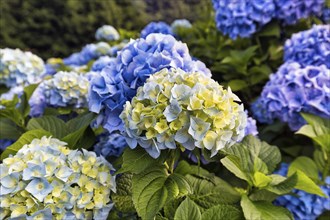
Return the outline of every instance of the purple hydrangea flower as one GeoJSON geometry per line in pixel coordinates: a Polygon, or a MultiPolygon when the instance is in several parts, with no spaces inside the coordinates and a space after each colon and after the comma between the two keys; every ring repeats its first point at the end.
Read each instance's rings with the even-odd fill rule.
{"type": "Polygon", "coordinates": [[[212,0],[215,11],[215,15],[216,25],[219,30],[223,33],[230,36],[230,38],[235,39],[238,37],[249,37],[258,30],[264,25],[270,21],[275,14],[275,6],[272,0],[234,0],[236,1],[228,0],[212,0]]]}
{"type": "Polygon", "coordinates": [[[329,24],[330,22],[330,9],[329,7],[325,7],[322,11],[321,19],[324,23],[329,24]]]}
{"type": "Polygon", "coordinates": [[[315,25],[309,30],[303,31],[293,35],[290,39],[285,42],[284,55],[284,61],[292,61],[300,63],[302,66],[311,65],[325,65],[330,68],[330,25],[315,25]]]}
{"type": "Polygon", "coordinates": [[[257,126],[256,124],[256,120],[251,117],[248,117],[247,120],[247,125],[245,129],[245,136],[250,135],[257,136],[258,134],[257,126]]]}
{"type": "Polygon", "coordinates": [[[115,58],[107,56],[103,56],[99,58],[93,63],[91,70],[94,71],[98,72],[102,70],[105,66],[109,65],[110,63],[115,61],[115,58]]]}
{"type": "Polygon", "coordinates": [[[7,147],[14,143],[14,141],[13,140],[5,139],[0,139],[0,151],[4,151],[7,147]]]}
{"type": "Polygon", "coordinates": [[[306,123],[299,113],[303,112],[317,115],[326,118],[330,118],[330,83],[329,70],[325,65],[317,66],[310,66],[302,67],[299,63],[293,62],[289,62],[283,64],[279,69],[277,73],[270,76],[270,80],[264,87],[260,98],[253,104],[252,111],[255,118],[261,122],[270,123],[275,119],[279,119],[283,122],[287,122],[292,130],[297,130],[306,123]]]}
{"type": "Polygon", "coordinates": [[[303,18],[306,18],[312,15],[320,15],[322,12],[322,7],[324,3],[324,0],[274,0],[274,2],[276,6],[276,17],[281,20],[286,24],[290,24],[289,25],[297,23],[297,21],[303,18]]]}
{"type": "Polygon", "coordinates": [[[186,44],[176,40],[173,36],[161,34],[149,34],[146,39],[142,38],[132,41],[122,49],[116,58],[115,62],[103,69],[99,74],[94,76],[90,82],[89,97],[89,109],[99,114],[97,122],[102,124],[109,132],[122,129],[122,122],[119,116],[123,109],[124,102],[131,100],[135,96],[138,87],[142,86],[148,77],[164,68],[169,68],[173,67],[180,68],[188,72],[195,71],[199,71],[211,77],[210,70],[205,67],[205,64],[199,61],[193,61],[190,55],[186,44]]]}
{"type": "MultiPolygon", "coordinates": [[[[298,197],[291,195],[285,195],[277,198],[274,202],[275,205],[282,206],[288,209],[294,215],[294,219],[307,220],[315,220],[319,216],[325,211],[330,209],[330,203],[329,199],[330,195],[330,175],[326,179],[326,185],[321,186],[322,191],[326,194],[328,198],[322,197],[312,194],[310,194],[304,191],[295,189],[293,191],[298,197]]],[[[286,176],[288,169],[288,164],[282,162],[280,169],[276,173],[281,175],[286,176]]]]}
{"type": "Polygon", "coordinates": [[[152,22],[150,23],[146,26],[144,28],[141,32],[141,38],[146,38],[149,34],[153,33],[157,33],[173,35],[172,30],[170,26],[164,22],[160,21],[161,22],[152,22]]]}
{"type": "Polygon", "coordinates": [[[127,145],[125,138],[120,134],[118,132],[114,132],[110,133],[106,132],[98,136],[98,141],[94,146],[94,151],[99,155],[106,157],[112,156],[119,157],[122,153],[124,149],[127,145]]]}

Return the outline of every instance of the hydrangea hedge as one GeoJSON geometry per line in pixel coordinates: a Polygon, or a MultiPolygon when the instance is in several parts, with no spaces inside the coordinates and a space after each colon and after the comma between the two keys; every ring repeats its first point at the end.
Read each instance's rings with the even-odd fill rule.
{"type": "Polygon", "coordinates": [[[300,0],[281,1],[275,0],[247,1],[211,0],[214,9],[211,20],[192,23],[184,19],[174,20],[171,26],[161,21],[150,22],[143,30],[130,36],[141,36],[129,40],[126,32],[107,25],[100,27],[95,34],[97,42],[89,44],[66,58],[51,58],[45,63],[33,53],[5,48],[0,50],[0,148],[1,152],[0,177],[0,219],[235,219],[316,219],[329,213],[330,145],[330,72],[329,68],[330,40],[329,25],[321,24],[324,20],[323,0],[304,1],[300,0]]]}

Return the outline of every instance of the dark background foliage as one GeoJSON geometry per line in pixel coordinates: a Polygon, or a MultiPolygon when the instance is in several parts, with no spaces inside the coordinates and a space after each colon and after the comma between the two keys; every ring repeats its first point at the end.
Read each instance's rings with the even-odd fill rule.
{"type": "Polygon", "coordinates": [[[0,0],[0,6],[1,13],[0,20],[0,43],[1,48],[8,47],[30,50],[45,59],[52,57],[64,57],[69,55],[73,52],[80,50],[83,45],[94,41],[94,35],[97,28],[105,24],[110,24],[118,29],[121,28],[138,32],[147,24],[151,21],[163,20],[169,23],[178,18],[186,18],[193,21],[204,18],[212,2],[208,0],[27,0],[0,0]]]}

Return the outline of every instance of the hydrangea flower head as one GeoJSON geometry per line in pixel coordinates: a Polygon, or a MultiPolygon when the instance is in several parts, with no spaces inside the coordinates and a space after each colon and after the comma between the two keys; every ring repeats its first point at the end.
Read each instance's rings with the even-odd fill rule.
{"type": "Polygon", "coordinates": [[[160,21],[161,22],[151,22],[146,26],[144,28],[141,32],[141,38],[146,38],[149,34],[156,33],[166,34],[173,35],[173,34],[172,30],[170,26],[164,22],[160,21]]]}
{"type": "Polygon", "coordinates": [[[270,21],[275,14],[275,6],[272,0],[212,0],[215,11],[215,15],[216,25],[219,30],[223,33],[230,36],[230,38],[235,39],[238,37],[250,37],[254,33],[261,27],[270,21]]]}
{"type": "MultiPolygon", "coordinates": [[[[275,205],[281,206],[287,208],[294,215],[294,219],[309,220],[315,220],[325,211],[330,209],[330,203],[329,199],[330,195],[330,175],[326,179],[326,185],[320,186],[320,187],[324,193],[329,198],[322,197],[312,194],[310,194],[304,191],[295,189],[292,191],[298,196],[289,195],[285,195],[277,198],[274,202],[275,205]]],[[[288,169],[288,164],[282,162],[280,169],[276,173],[281,175],[286,176],[288,169]]]]}
{"type": "Polygon", "coordinates": [[[192,150],[196,147],[209,149],[214,156],[222,147],[230,146],[243,137],[247,119],[242,105],[238,104],[239,98],[229,90],[225,90],[220,85],[210,78],[199,72],[189,73],[185,72],[180,69],[173,68],[169,70],[165,69],[151,76],[143,86],[139,88],[137,93],[131,102],[126,102],[125,107],[120,116],[125,125],[125,135],[127,143],[131,148],[135,148],[138,144],[146,150],[152,157],[156,158],[160,155],[160,151],[166,149],[175,149],[179,144],[188,150],[192,150]]]}
{"type": "Polygon", "coordinates": [[[317,66],[309,66],[303,67],[299,64],[295,62],[287,62],[280,67],[277,73],[270,76],[270,80],[264,87],[260,97],[254,105],[252,109],[255,118],[261,122],[271,123],[275,118],[287,123],[292,130],[297,130],[306,123],[300,115],[300,112],[310,113],[325,118],[330,118],[330,83],[329,70],[325,65],[317,66]]]}
{"type": "Polygon", "coordinates": [[[101,71],[104,67],[110,64],[110,63],[115,61],[115,58],[113,57],[106,56],[102,56],[98,58],[93,64],[91,70],[97,72],[101,71]]]}
{"type": "Polygon", "coordinates": [[[324,4],[324,0],[274,0],[274,2],[276,6],[276,17],[281,20],[286,24],[291,25],[297,23],[298,21],[299,20],[303,18],[307,18],[312,15],[320,15],[322,12],[322,8],[324,4]]]}
{"type": "Polygon", "coordinates": [[[188,72],[199,71],[210,77],[210,70],[206,68],[205,64],[199,61],[194,61],[189,54],[186,44],[176,40],[173,36],[160,34],[149,34],[146,39],[142,38],[132,41],[124,47],[116,58],[115,62],[103,69],[100,74],[94,76],[91,81],[89,92],[89,109],[93,112],[99,113],[98,120],[109,132],[116,130],[122,130],[122,122],[118,116],[122,112],[124,103],[131,100],[135,95],[138,87],[142,86],[150,75],[155,73],[164,68],[172,68],[170,67],[180,68],[188,72]]]}
{"type": "Polygon", "coordinates": [[[12,49],[7,48],[3,49],[0,49],[0,84],[4,85],[8,87],[13,87],[21,85],[27,85],[37,83],[41,81],[41,75],[45,72],[45,68],[43,60],[30,52],[24,52],[18,49],[12,49]]]}
{"type": "Polygon", "coordinates": [[[109,25],[103,25],[102,27],[98,28],[95,34],[95,38],[98,40],[112,41],[119,40],[120,36],[118,32],[113,26],[109,25]]]}
{"type": "Polygon", "coordinates": [[[72,55],[68,57],[63,59],[63,63],[66,65],[81,66],[86,64],[90,61],[106,55],[111,55],[111,46],[108,44],[104,42],[99,42],[95,44],[89,44],[84,47],[80,52],[73,53],[72,55]]]}
{"type": "Polygon", "coordinates": [[[110,132],[105,132],[98,137],[98,141],[94,146],[94,151],[99,155],[101,155],[105,157],[113,156],[115,157],[119,157],[122,153],[124,149],[127,145],[125,138],[120,133],[116,132],[108,133],[110,132]]]}
{"type": "Polygon", "coordinates": [[[257,136],[258,134],[257,126],[256,124],[256,120],[251,117],[247,117],[247,124],[245,130],[245,137],[246,135],[250,135],[257,136]]]}
{"type": "Polygon", "coordinates": [[[45,80],[39,85],[32,95],[29,101],[31,108],[30,116],[38,116],[42,115],[45,108],[48,107],[67,107],[82,108],[87,106],[87,96],[89,84],[88,78],[84,76],[75,72],[67,72],[61,71],[53,75],[52,79],[45,80]]]}
{"type": "Polygon", "coordinates": [[[192,28],[192,24],[186,19],[177,19],[173,21],[171,25],[171,27],[174,34],[175,32],[175,35],[178,31],[178,29],[185,28],[187,29],[192,28]]]}
{"type": "Polygon", "coordinates": [[[285,42],[284,53],[284,61],[292,61],[300,63],[303,66],[310,65],[314,65],[318,66],[321,65],[325,65],[330,68],[330,25],[315,25],[309,30],[303,31],[292,35],[291,39],[289,39],[285,42]]]}
{"type": "Polygon", "coordinates": [[[113,167],[102,157],[97,157],[95,153],[86,151],[70,150],[65,146],[65,143],[53,138],[44,137],[40,139],[35,139],[29,144],[24,145],[14,156],[4,159],[0,167],[1,171],[0,186],[1,213],[6,217],[13,218],[18,216],[25,219],[34,219],[38,217],[42,219],[68,219],[69,216],[74,219],[85,219],[91,217],[97,219],[106,219],[111,208],[110,197],[111,190],[115,192],[115,177],[110,172],[114,171],[113,167]],[[107,213],[101,218],[100,215],[103,212],[107,213]]]}

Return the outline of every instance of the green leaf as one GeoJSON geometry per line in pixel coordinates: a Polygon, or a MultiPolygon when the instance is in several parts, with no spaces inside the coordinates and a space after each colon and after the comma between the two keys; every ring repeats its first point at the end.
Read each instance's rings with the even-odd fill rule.
{"type": "Polygon", "coordinates": [[[180,205],[176,211],[174,218],[174,220],[200,220],[201,218],[201,213],[198,207],[193,201],[188,198],[186,198],[180,205]]]}
{"type": "Polygon", "coordinates": [[[0,139],[8,139],[15,140],[19,138],[23,132],[19,129],[15,123],[10,120],[6,118],[0,118],[0,126],[1,130],[0,135],[0,139]]]}
{"type": "Polygon", "coordinates": [[[60,139],[66,135],[68,134],[68,130],[67,126],[64,121],[54,116],[42,116],[42,117],[30,119],[27,125],[27,129],[30,130],[38,129],[42,129],[51,133],[55,138],[59,138],[60,139]]]}
{"type": "Polygon", "coordinates": [[[178,199],[173,199],[166,203],[166,205],[164,207],[164,213],[165,217],[167,217],[169,219],[174,219],[175,213],[178,207],[181,203],[183,200],[183,198],[176,198],[178,199]]]}
{"type": "Polygon", "coordinates": [[[123,162],[122,167],[116,172],[118,173],[131,172],[135,174],[141,173],[149,167],[156,166],[163,163],[162,156],[157,159],[152,158],[144,149],[140,148],[130,149],[131,148],[126,148],[122,156],[123,158],[123,162]]]}
{"type": "Polygon", "coordinates": [[[283,195],[291,192],[295,187],[297,183],[298,179],[296,172],[295,174],[288,177],[287,178],[279,175],[273,174],[269,176],[272,178],[272,182],[270,184],[266,189],[278,195],[283,195]]]}
{"type": "Polygon", "coordinates": [[[232,90],[233,91],[239,91],[248,87],[248,83],[247,85],[246,81],[237,79],[233,80],[230,80],[228,84],[228,85],[232,90]]]}
{"type": "Polygon", "coordinates": [[[96,138],[95,134],[92,128],[91,127],[87,127],[87,129],[85,130],[83,135],[78,141],[75,145],[75,148],[81,149],[80,148],[88,149],[92,147],[95,144],[96,138]]]}
{"type": "Polygon", "coordinates": [[[242,169],[240,165],[240,161],[238,157],[233,155],[230,155],[220,160],[223,165],[231,172],[236,176],[239,178],[247,181],[250,182],[250,180],[245,171],[243,170],[242,169]]]}
{"type": "Polygon", "coordinates": [[[30,130],[32,131],[28,131],[21,136],[16,142],[6,148],[6,149],[1,155],[1,160],[8,157],[10,155],[15,155],[25,144],[29,144],[31,143],[33,139],[37,138],[39,139],[43,137],[44,136],[50,136],[52,135],[48,132],[43,130],[30,130]]]}
{"type": "Polygon", "coordinates": [[[298,170],[302,171],[303,172],[309,177],[314,180],[318,180],[319,179],[318,174],[318,169],[314,161],[311,159],[305,156],[303,156],[296,158],[293,162],[292,161],[288,170],[288,176],[290,176],[298,170]]]}
{"type": "Polygon", "coordinates": [[[286,209],[285,208],[272,205],[270,202],[262,201],[252,201],[245,195],[242,196],[241,205],[245,218],[245,219],[262,220],[270,220],[279,219],[284,220],[288,219],[289,220],[293,220],[292,214],[286,209]]]}
{"type": "Polygon", "coordinates": [[[201,167],[199,166],[194,165],[190,165],[187,161],[181,160],[175,169],[175,173],[177,173],[183,175],[192,174],[200,176],[209,176],[209,172],[201,167]]]}
{"type": "Polygon", "coordinates": [[[167,173],[165,167],[160,166],[156,167],[152,167],[139,174],[134,175],[132,181],[132,188],[133,202],[139,216],[143,219],[153,219],[161,208],[164,206],[167,199],[168,194],[168,190],[165,186],[165,182],[167,178],[167,173]]]}
{"type": "Polygon", "coordinates": [[[175,173],[172,173],[167,179],[165,183],[168,193],[168,197],[167,202],[172,199],[184,196],[190,193],[192,193],[192,191],[189,184],[185,178],[185,177],[179,174],[175,173]]]}
{"type": "Polygon", "coordinates": [[[240,199],[240,195],[233,187],[223,180],[217,177],[214,180],[214,181],[200,177],[191,175],[187,175],[186,177],[190,185],[194,192],[188,196],[197,204],[198,204],[201,209],[208,209],[215,205],[222,204],[232,204],[237,203],[240,199]]]}
{"type": "Polygon", "coordinates": [[[22,101],[19,108],[21,109],[21,112],[24,117],[28,116],[30,112],[30,106],[28,102],[33,93],[38,86],[38,84],[31,84],[25,87],[24,88],[24,93],[21,98],[22,101]]]}
{"type": "Polygon", "coordinates": [[[243,219],[243,213],[236,207],[232,205],[221,204],[213,207],[205,211],[202,215],[202,220],[238,220],[243,219]]]}
{"type": "Polygon", "coordinates": [[[132,179],[133,175],[129,173],[126,173],[116,177],[116,193],[112,195],[112,199],[115,205],[116,209],[122,212],[135,212],[135,210],[132,198],[132,179]]]}
{"type": "Polygon", "coordinates": [[[271,22],[271,23],[263,27],[258,33],[259,36],[271,36],[280,37],[280,26],[275,22],[271,22]]]}
{"type": "Polygon", "coordinates": [[[296,188],[307,192],[313,194],[319,195],[324,197],[325,195],[318,185],[316,185],[314,181],[311,179],[305,174],[301,171],[300,170],[296,170],[297,178],[297,183],[295,187],[296,188]]]}
{"type": "Polygon", "coordinates": [[[22,114],[21,114],[17,108],[13,107],[14,108],[9,108],[1,109],[0,112],[0,116],[7,118],[14,122],[14,123],[20,127],[24,128],[24,118],[22,114]]]}
{"type": "Polygon", "coordinates": [[[267,176],[266,175],[262,173],[257,171],[257,172],[254,173],[254,184],[255,186],[260,188],[265,187],[272,181],[272,178],[267,176]]]}
{"type": "Polygon", "coordinates": [[[318,134],[321,134],[328,133],[328,132],[330,129],[330,120],[328,119],[323,118],[318,116],[306,113],[301,113],[302,117],[307,121],[307,123],[313,126],[321,126],[327,128],[325,132],[321,133],[318,134]]]}

